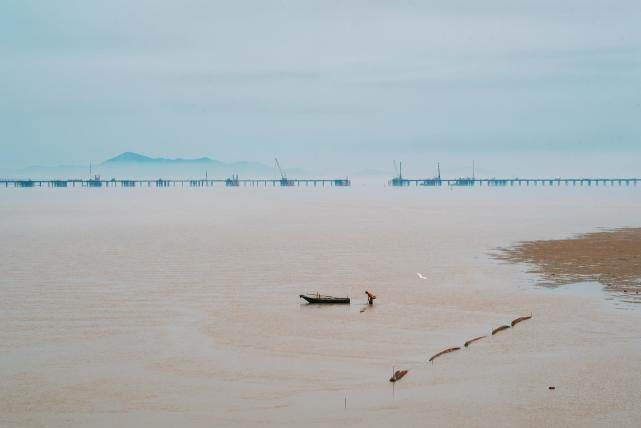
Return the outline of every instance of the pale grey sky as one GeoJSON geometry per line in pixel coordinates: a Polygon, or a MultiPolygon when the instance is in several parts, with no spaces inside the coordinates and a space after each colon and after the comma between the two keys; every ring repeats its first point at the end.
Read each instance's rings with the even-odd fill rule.
{"type": "Polygon", "coordinates": [[[0,167],[17,167],[35,164],[81,164],[100,161],[127,150],[162,157],[210,157],[226,161],[246,160],[270,163],[275,155],[285,164],[320,171],[354,171],[365,168],[391,169],[392,159],[404,159],[409,171],[431,171],[438,160],[454,169],[467,168],[473,158],[489,173],[523,175],[529,172],[641,175],[641,2],[637,0],[497,1],[267,1],[143,0],[79,1],[2,0],[0,10],[0,167]]]}

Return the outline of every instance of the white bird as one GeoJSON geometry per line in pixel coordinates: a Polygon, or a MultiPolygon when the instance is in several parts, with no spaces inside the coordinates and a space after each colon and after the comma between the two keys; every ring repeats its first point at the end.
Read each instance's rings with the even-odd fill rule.
{"type": "Polygon", "coordinates": [[[428,278],[426,277],[420,273],[417,273],[417,275],[419,279],[423,279],[424,280],[428,278]]]}

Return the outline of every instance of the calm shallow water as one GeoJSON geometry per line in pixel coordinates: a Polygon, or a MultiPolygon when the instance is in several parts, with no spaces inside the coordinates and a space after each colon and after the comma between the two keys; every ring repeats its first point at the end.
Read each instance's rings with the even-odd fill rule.
{"type": "Polygon", "coordinates": [[[638,226],[641,215],[641,188],[398,189],[355,183],[353,188],[63,189],[0,189],[0,377],[0,426],[288,426],[338,424],[356,426],[422,425],[636,426],[641,417],[641,309],[619,310],[599,292],[531,292],[535,278],[524,273],[524,267],[497,262],[487,255],[494,249],[521,240],[559,238],[600,228],[638,226]],[[428,356],[532,312],[535,318],[427,365],[428,356]],[[307,290],[353,297],[352,306],[315,307],[301,304],[297,296],[307,290]],[[387,380],[393,368],[411,368],[407,377],[393,387],[387,380]],[[376,304],[362,312],[366,288],[377,293],[376,304]]]}

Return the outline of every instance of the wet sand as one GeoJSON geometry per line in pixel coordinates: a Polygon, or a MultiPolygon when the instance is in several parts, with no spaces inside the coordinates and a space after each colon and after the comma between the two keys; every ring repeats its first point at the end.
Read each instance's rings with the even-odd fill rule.
{"type": "Polygon", "coordinates": [[[614,230],[582,234],[568,239],[548,240],[521,242],[514,246],[500,251],[498,258],[519,263],[526,263],[534,267],[531,272],[541,275],[545,283],[558,285],[589,281],[598,281],[612,290],[638,294],[641,289],[641,228],[623,228],[614,230]]]}
{"type": "Polygon", "coordinates": [[[508,189],[352,189],[134,189],[20,190],[3,193],[0,212],[0,427],[72,427],[351,426],[355,427],[422,426],[637,426],[641,416],[641,308],[604,295],[599,283],[553,288],[537,287],[537,277],[524,272],[522,265],[500,262],[486,255],[491,248],[508,247],[512,242],[558,239],[587,230],[635,226],[641,216],[641,194],[634,189],[548,189],[522,193],[508,189]],[[428,363],[428,357],[532,312],[534,318],[428,363]],[[312,291],[353,297],[353,305],[324,307],[302,304],[297,295],[312,291]],[[388,382],[393,369],[409,369],[409,374],[395,384],[388,382]],[[376,303],[363,312],[366,288],[376,293],[376,303]]]}

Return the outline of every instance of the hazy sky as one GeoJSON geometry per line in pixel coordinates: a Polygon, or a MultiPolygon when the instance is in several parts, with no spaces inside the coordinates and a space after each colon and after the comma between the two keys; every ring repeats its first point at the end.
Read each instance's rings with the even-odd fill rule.
{"type": "Polygon", "coordinates": [[[565,172],[641,175],[641,0],[433,1],[325,1],[99,0],[0,0],[0,167],[15,167],[36,164],[82,164],[101,161],[126,150],[167,157],[210,157],[227,161],[248,160],[270,163],[277,155],[283,164],[323,171],[355,171],[365,168],[391,169],[393,159],[404,159],[409,171],[432,171],[437,160],[454,170],[469,166],[474,158],[486,173],[522,175],[537,171],[561,175],[565,172]]]}

